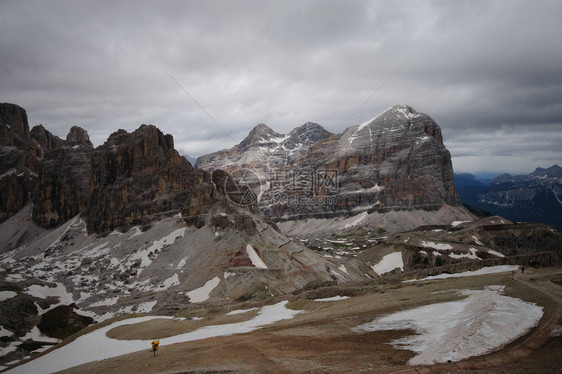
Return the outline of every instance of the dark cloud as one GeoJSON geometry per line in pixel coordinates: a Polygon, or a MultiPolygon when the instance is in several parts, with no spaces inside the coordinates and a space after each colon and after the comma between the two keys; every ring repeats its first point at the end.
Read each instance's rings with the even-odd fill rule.
{"type": "Polygon", "coordinates": [[[176,145],[194,156],[238,143],[255,124],[262,122],[283,133],[307,121],[318,122],[332,132],[362,122],[395,103],[405,103],[432,116],[441,126],[457,171],[493,171],[526,172],[562,161],[560,145],[562,125],[562,50],[560,46],[562,3],[555,1],[504,1],[377,1],[192,1],[0,2],[0,73],[1,101],[17,103],[27,109],[32,125],[41,123],[61,137],[76,123],[87,129],[95,144],[100,144],[118,127],[131,131],[143,123],[152,123],[175,136],[176,145]],[[160,68],[153,58],[218,122],[219,126],[160,68]],[[347,120],[371,94],[371,99],[347,122],[347,120]]]}

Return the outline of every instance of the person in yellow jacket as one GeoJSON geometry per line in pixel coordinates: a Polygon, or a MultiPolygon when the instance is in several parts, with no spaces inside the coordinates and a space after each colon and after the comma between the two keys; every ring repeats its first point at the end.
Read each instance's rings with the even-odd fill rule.
{"type": "Polygon", "coordinates": [[[152,341],[151,345],[152,343],[153,358],[156,358],[157,356],[157,351],[159,347],[159,340],[157,339],[153,341],[152,341]]]}

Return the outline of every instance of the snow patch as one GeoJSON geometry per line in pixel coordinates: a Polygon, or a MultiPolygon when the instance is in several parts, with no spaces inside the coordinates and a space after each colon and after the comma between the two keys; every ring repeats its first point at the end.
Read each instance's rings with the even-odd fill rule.
{"type": "Polygon", "coordinates": [[[468,298],[458,301],[434,304],[399,312],[375,319],[371,322],[354,328],[356,332],[365,331],[398,330],[412,329],[418,334],[395,340],[391,343],[396,348],[409,350],[419,353],[408,361],[410,365],[427,365],[460,360],[492,352],[525,334],[538,323],[543,314],[543,308],[531,303],[498,294],[499,293],[489,289],[477,291],[467,290],[460,292],[468,298]]]}
{"type": "Polygon", "coordinates": [[[506,257],[503,254],[494,250],[488,250],[488,254],[489,253],[498,257],[502,258],[506,257]]]}
{"type": "Polygon", "coordinates": [[[403,272],[404,266],[402,258],[402,252],[394,252],[385,256],[378,264],[370,266],[378,275],[382,275],[391,271],[399,267],[403,272]]]}
{"type": "Polygon", "coordinates": [[[190,256],[188,256],[183,258],[182,258],[176,267],[177,270],[181,269],[186,265],[187,261],[188,260],[190,256]]]}
{"type": "Polygon", "coordinates": [[[117,304],[119,297],[120,296],[115,296],[117,297],[105,299],[94,303],[88,306],[91,307],[110,306],[117,304]]]}
{"type": "Polygon", "coordinates": [[[130,239],[131,239],[138,236],[142,235],[143,232],[142,231],[139,226],[134,226],[129,232],[134,230],[134,231],[129,238],[130,239]]]}
{"type": "Polygon", "coordinates": [[[326,298],[315,299],[312,301],[319,302],[327,302],[345,300],[351,298],[347,296],[338,296],[340,295],[332,297],[326,298]]]}
{"type": "Polygon", "coordinates": [[[250,244],[247,244],[246,249],[246,250],[251,261],[253,265],[257,268],[263,269],[267,269],[268,268],[266,265],[257,253],[250,244]]]}
{"type": "Polygon", "coordinates": [[[170,288],[171,287],[179,285],[180,283],[179,279],[177,274],[174,274],[174,275],[170,277],[163,281],[162,285],[158,288],[158,291],[166,290],[170,288]]]}
{"type": "Polygon", "coordinates": [[[62,340],[56,338],[52,338],[42,334],[38,328],[37,326],[34,326],[26,335],[21,338],[21,341],[32,340],[37,342],[54,343],[58,343],[62,341],[62,340]]]}
{"type": "Polygon", "coordinates": [[[17,294],[17,293],[12,291],[0,291],[0,302],[10,299],[18,295],[17,294]]]}
{"type": "Polygon", "coordinates": [[[186,293],[192,303],[197,303],[205,301],[210,298],[210,293],[217,287],[220,282],[218,275],[212,279],[208,281],[201,287],[193,290],[186,293]]]}
{"type": "Polygon", "coordinates": [[[0,326],[0,338],[3,337],[8,337],[13,335],[14,333],[11,331],[6,329],[2,326],[0,326]]]}
{"type": "Polygon", "coordinates": [[[447,244],[430,242],[422,241],[421,245],[426,248],[432,248],[438,250],[449,250],[454,248],[451,245],[447,244]]]}
{"type": "Polygon", "coordinates": [[[414,282],[426,280],[441,279],[472,276],[484,275],[500,273],[514,271],[518,270],[519,266],[517,265],[500,265],[498,266],[485,267],[478,270],[451,274],[444,273],[437,275],[415,280],[407,280],[402,282],[414,282]]]}
{"type": "Polygon", "coordinates": [[[225,314],[228,316],[242,314],[250,312],[251,311],[259,309],[257,308],[254,307],[254,308],[239,310],[234,310],[227,313],[225,314]]]}
{"type": "Polygon", "coordinates": [[[335,277],[342,280],[345,280],[345,277],[339,273],[335,271],[332,269],[330,269],[329,273],[335,277]]]}
{"type": "Polygon", "coordinates": [[[137,308],[137,313],[150,313],[156,304],[157,304],[157,300],[153,300],[155,301],[151,301],[139,304],[137,308]]]}
{"type": "Polygon", "coordinates": [[[473,235],[472,237],[476,244],[481,246],[485,246],[484,245],[481,241],[479,241],[477,237],[473,235]]]}
{"type": "Polygon", "coordinates": [[[235,275],[235,273],[233,273],[225,271],[223,275],[223,277],[225,280],[229,278],[230,277],[235,275]]]}
{"type": "Polygon", "coordinates": [[[466,253],[460,254],[449,253],[449,257],[457,259],[461,258],[465,258],[481,260],[476,254],[478,250],[474,248],[469,248],[470,254],[466,253]]]}
{"type": "Polygon", "coordinates": [[[131,259],[141,259],[140,267],[143,268],[147,267],[152,261],[149,257],[149,253],[161,250],[165,245],[170,245],[174,243],[179,237],[183,237],[187,229],[186,227],[175,230],[168,235],[162,239],[153,241],[152,245],[145,249],[138,252],[131,259]]]}
{"type": "Polygon", "coordinates": [[[56,287],[52,287],[36,285],[32,285],[27,288],[24,292],[31,296],[39,298],[44,299],[48,297],[59,297],[59,304],[52,304],[48,309],[44,310],[45,312],[59,305],[71,305],[74,301],[72,294],[68,293],[64,285],[60,283],[56,283],[56,287]]]}
{"type": "MultiPolygon", "coordinates": [[[[138,351],[150,351],[150,340],[119,340],[108,338],[105,334],[115,327],[145,322],[154,319],[170,319],[174,317],[166,317],[148,316],[119,321],[79,337],[72,342],[49,353],[7,372],[11,374],[23,374],[32,373],[39,374],[56,372],[89,362],[102,360],[138,351]]],[[[160,339],[160,346],[165,346],[173,344],[210,338],[220,336],[225,336],[250,332],[282,320],[291,319],[304,311],[297,311],[286,308],[287,300],[276,304],[262,307],[258,315],[247,321],[238,323],[206,326],[191,332],[166,338],[160,339]]]]}

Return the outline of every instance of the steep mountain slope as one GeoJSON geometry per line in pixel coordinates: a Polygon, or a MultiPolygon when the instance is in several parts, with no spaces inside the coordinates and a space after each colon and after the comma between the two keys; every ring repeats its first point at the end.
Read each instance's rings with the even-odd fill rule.
{"type": "Polygon", "coordinates": [[[49,132],[41,126],[32,128],[31,135],[39,144],[43,153],[40,165],[37,184],[32,194],[33,198],[33,219],[40,225],[44,227],[56,227],[85,210],[89,204],[90,193],[91,157],[93,150],[93,146],[86,131],[79,127],[75,126],[71,128],[66,140],[62,140],[49,132]]]}
{"type": "Polygon", "coordinates": [[[31,192],[34,188],[37,178],[42,151],[40,146],[31,138],[26,111],[17,105],[5,103],[0,103],[0,222],[14,215],[28,203],[31,192]]]}
{"type": "Polygon", "coordinates": [[[503,174],[497,177],[487,186],[480,186],[468,185],[458,189],[463,203],[490,211],[515,221],[534,222],[542,222],[556,226],[558,230],[562,230],[562,169],[558,164],[546,169],[539,168],[527,175],[514,176],[507,174],[503,174]]]}
{"type": "Polygon", "coordinates": [[[462,205],[455,189],[450,154],[444,146],[440,127],[427,115],[420,113],[405,105],[396,105],[363,124],[350,127],[340,134],[330,135],[316,127],[313,136],[308,135],[293,144],[292,148],[285,146],[290,136],[283,137],[264,125],[258,125],[243,142],[231,149],[200,157],[197,162],[198,168],[207,170],[222,169],[232,172],[238,171],[242,180],[251,173],[255,179],[248,185],[254,188],[260,209],[265,215],[279,222],[283,230],[290,233],[303,232],[302,219],[322,220],[319,225],[334,230],[344,228],[347,223],[341,226],[336,219],[363,214],[360,224],[373,228],[384,227],[392,232],[415,227],[421,224],[434,224],[450,222],[459,219],[472,219],[471,215],[462,205]]]}

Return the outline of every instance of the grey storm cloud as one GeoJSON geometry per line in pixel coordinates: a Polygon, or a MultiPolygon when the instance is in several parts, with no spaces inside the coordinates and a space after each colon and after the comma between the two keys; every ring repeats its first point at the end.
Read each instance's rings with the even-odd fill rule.
{"type": "Polygon", "coordinates": [[[307,121],[315,121],[334,133],[369,119],[393,104],[404,103],[432,116],[441,126],[457,172],[497,171],[524,172],[562,162],[562,50],[560,46],[562,2],[552,1],[253,1],[5,1],[0,3],[0,101],[15,103],[27,109],[32,126],[40,123],[62,138],[75,123],[87,129],[96,146],[119,128],[131,131],[143,123],[152,123],[175,137],[176,148],[196,156],[236,144],[259,122],[285,133],[307,121]]]}

